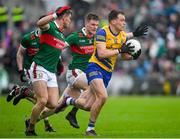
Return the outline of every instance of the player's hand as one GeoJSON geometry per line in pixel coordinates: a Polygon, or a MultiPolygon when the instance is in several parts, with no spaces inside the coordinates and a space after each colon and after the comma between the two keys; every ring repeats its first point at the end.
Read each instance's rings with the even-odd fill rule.
{"type": "Polygon", "coordinates": [[[141,48],[138,52],[137,50],[137,53],[133,55],[132,54],[133,60],[139,59],[137,58],[139,57],[141,53],[141,48]]]}
{"type": "Polygon", "coordinates": [[[145,25],[137,27],[133,33],[133,36],[135,37],[144,36],[142,35],[147,35],[148,29],[148,25],[145,25]]]}
{"type": "Polygon", "coordinates": [[[127,53],[132,54],[130,53],[134,52],[134,46],[129,46],[132,44],[130,43],[126,44],[124,44],[119,50],[118,48],[119,53],[127,53]]]}
{"type": "Polygon", "coordinates": [[[24,70],[19,70],[19,73],[21,82],[26,82],[27,80],[26,79],[26,75],[24,74],[24,70]]]}
{"type": "Polygon", "coordinates": [[[57,70],[57,75],[60,76],[63,72],[64,70],[64,66],[62,64],[57,70]]]}

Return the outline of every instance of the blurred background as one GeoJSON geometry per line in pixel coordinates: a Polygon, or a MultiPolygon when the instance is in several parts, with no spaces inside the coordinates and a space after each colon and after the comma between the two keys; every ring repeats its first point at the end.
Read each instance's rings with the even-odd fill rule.
{"type": "MultiPolygon", "coordinates": [[[[118,9],[123,10],[126,16],[127,26],[127,31],[132,31],[140,24],[149,24],[149,33],[145,38],[137,39],[141,42],[142,48],[142,53],[139,59],[134,61],[118,61],[109,86],[108,89],[110,95],[132,95],[136,94],[141,95],[180,95],[180,0],[105,0],[31,0],[0,0],[0,94],[6,94],[13,85],[14,84],[21,84],[19,79],[17,66],[16,63],[16,53],[21,39],[24,34],[33,30],[36,28],[36,22],[40,16],[46,14],[51,11],[54,11],[57,7],[69,4],[73,10],[73,21],[70,28],[64,33],[66,35],[83,27],[83,20],[85,15],[89,12],[93,12],[99,15],[100,19],[100,27],[108,24],[107,17],[108,13],[113,9],[118,9]]],[[[66,69],[71,58],[71,55],[68,49],[63,54],[63,62],[66,69]]],[[[58,77],[60,90],[62,90],[66,87],[65,70],[62,76],[58,77]]]]}

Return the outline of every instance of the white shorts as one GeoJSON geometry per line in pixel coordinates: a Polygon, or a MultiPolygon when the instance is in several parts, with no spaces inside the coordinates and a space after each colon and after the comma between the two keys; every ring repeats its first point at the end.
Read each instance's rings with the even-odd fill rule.
{"type": "Polygon", "coordinates": [[[56,74],[51,72],[50,72],[43,67],[39,65],[37,65],[34,61],[31,66],[29,71],[30,75],[30,76],[32,83],[38,81],[42,80],[47,82],[47,87],[58,87],[57,82],[56,74]]]}
{"type": "Polygon", "coordinates": [[[75,69],[71,70],[68,69],[66,75],[66,80],[69,86],[73,86],[74,84],[77,80],[77,79],[81,78],[81,80],[82,80],[88,84],[87,78],[85,73],[79,69],[75,69]]]}
{"type": "Polygon", "coordinates": [[[24,69],[24,71],[28,84],[31,84],[32,83],[30,77],[29,69],[24,69]]]}

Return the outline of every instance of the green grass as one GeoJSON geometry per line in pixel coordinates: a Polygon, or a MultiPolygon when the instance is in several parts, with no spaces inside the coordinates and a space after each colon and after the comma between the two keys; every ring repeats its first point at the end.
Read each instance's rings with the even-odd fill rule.
{"type": "MultiPolygon", "coordinates": [[[[151,138],[156,137],[167,138],[176,137],[180,138],[180,98],[176,97],[145,97],[133,96],[131,97],[110,97],[107,102],[103,108],[96,124],[96,129],[98,133],[100,138],[116,138],[114,137],[123,138],[151,138]]],[[[25,129],[24,122],[25,117],[30,115],[31,109],[33,105],[26,101],[19,102],[21,103],[14,107],[11,102],[7,103],[5,97],[0,97],[0,137],[6,137],[10,138],[12,137],[21,138],[25,137],[24,132],[25,129]]],[[[38,137],[55,138],[85,138],[84,133],[86,129],[88,123],[89,113],[80,110],[77,116],[81,129],[73,129],[65,119],[65,116],[70,109],[69,107],[65,112],[55,115],[49,118],[53,126],[58,132],[52,133],[44,133],[43,122],[40,122],[37,124],[36,131],[38,133],[38,137]]]]}

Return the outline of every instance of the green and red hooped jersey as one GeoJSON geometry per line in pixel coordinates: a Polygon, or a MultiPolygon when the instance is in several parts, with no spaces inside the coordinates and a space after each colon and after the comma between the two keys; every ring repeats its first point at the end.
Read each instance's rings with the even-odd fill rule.
{"type": "Polygon", "coordinates": [[[63,34],[59,29],[55,21],[53,21],[49,23],[50,27],[48,30],[44,31],[41,32],[40,41],[40,49],[39,51],[34,58],[33,61],[37,64],[43,67],[47,70],[53,73],[56,73],[57,71],[57,66],[59,59],[60,56],[62,52],[62,48],[66,46],[65,39],[63,34]]]}
{"type": "Polygon", "coordinates": [[[33,58],[39,50],[39,37],[37,31],[33,31],[24,35],[21,41],[21,46],[25,49],[26,49],[23,60],[23,68],[28,69],[29,69],[32,63],[33,59],[33,58]]]}
{"type": "Polygon", "coordinates": [[[85,71],[87,69],[87,65],[90,58],[94,50],[94,45],[93,47],[94,41],[94,37],[90,37],[86,35],[83,31],[84,28],[83,27],[80,31],[74,32],[67,37],[66,40],[70,46],[70,47],[72,54],[72,59],[71,63],[70,63],[68,68],[71,70],[75,69],[79,69],[83,71],[85,71]]]}

